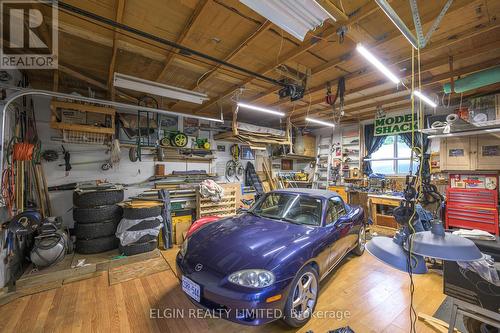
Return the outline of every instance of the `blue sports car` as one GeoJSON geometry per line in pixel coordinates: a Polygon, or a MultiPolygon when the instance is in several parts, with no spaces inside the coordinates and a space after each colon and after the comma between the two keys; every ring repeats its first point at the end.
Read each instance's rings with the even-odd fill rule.
{"type": "Polygon", "coordinates": [[[270,192],[262,196],[247,212],[234,217],[221,219],[204,225],[192,233],[184,242],[176,258],[178,275],[181,279],[183,290],[196,305],[216,313],[222,317],[245,325],[261,325],[281,318],[291,327],[300,327],[309,320],[314,311],[319,291],[319,282],[329,274],[347,253],[352,252],[361,256],[365,247],[365,234],[364,213],[362,208],[346,205],[337,193],[323,190],[295,189],[284,189],[270,192]]]}

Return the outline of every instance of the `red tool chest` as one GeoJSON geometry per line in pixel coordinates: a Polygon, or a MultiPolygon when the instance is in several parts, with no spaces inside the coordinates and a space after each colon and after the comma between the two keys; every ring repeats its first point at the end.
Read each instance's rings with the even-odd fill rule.
{"type": "Polygon", "coordinates": [[[447,229],[453,227],[468,229],[477,229],[482,230],[499,235],[498,198],[498,179],[497,175],[466,175],[452,174],[450,177],[450,184],[446,192],[446,219],[445,224],[447,229]]]}

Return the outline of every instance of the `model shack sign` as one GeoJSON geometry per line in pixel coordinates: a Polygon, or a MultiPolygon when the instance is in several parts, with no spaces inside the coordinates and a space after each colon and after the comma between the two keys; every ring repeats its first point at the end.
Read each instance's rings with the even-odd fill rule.
{"type": "MultiPolygon", "coordinates": [[[[412,114],[400,115],[392,115],[382,114],[377,116],[375,120],[375,124],[374,135],[377,136],[395,135],[395,134],[411,132],[412,130],[412,114]]],[[[413,130],[417,130],[418,126],[417,120],[415,116],[413,116],[414,126],[413,130]]]]}

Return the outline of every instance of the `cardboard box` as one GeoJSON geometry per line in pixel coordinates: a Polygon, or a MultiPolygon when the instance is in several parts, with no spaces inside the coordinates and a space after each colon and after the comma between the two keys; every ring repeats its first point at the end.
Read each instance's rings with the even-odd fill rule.
{"type": "Polygon", "coordinates": [[[183,221],[175,224],[175,244],[180,245],[181,245],[184,239],[184,237],[187,231],[191,225],[191,222],[189,221],[183,221]]]}
{"type": "Polygon", "coordinates": [[[78,110],[65,109],[61,109],[61,122],[69,124],[78,124],[85,125],[86,123],[86,112],[76,111],[78,110]]]}

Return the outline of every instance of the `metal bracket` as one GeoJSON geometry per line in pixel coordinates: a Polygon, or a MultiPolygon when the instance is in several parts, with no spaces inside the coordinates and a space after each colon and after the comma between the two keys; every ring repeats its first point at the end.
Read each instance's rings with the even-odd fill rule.
{"type": "Polygon", "coordinates": [[[426,37],[425,37],[423,45],[420,47],[424,48],[430,39],[432,35],[437,28],[441,22],[444,16],[451,5],[453,1],[454,0],[448,0],[446,4],[444,6],[440,13],[433,23],[433,24],[427,33],[426,37]]]}
{"type": "Polygon", "coordinates": [[[431,26],[425,37],[423,35],[422,23],[421,22],[417,4],[417,0],[409,0],[416,31],[417,33],[418,44],[420,48],[424,48],[429,41],[432,35],[435,31],[441,22],[444,16],[454,0],[448,0],[442,9],[440,13],[431,26]]]}
{"type": "Polygon", "coordinates": [[[440,13],[424,38],[422,23],[420,17],[416,0],[409,0],[416,32],[417,34],[417,39],[415,36],[390,5],[387,0],[374,0],[401,32],[415,49],[424,48],[439,25],[447,11],[454,0],[448,0],[444,6],[440,13]]]}

